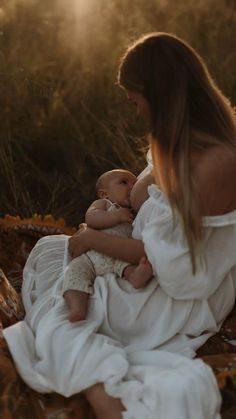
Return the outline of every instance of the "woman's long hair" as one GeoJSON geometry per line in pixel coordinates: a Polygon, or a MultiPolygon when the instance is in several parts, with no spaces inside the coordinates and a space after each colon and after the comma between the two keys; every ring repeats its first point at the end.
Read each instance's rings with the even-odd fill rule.
{"type": "Polygon", "coordinates": [[[140,93],[147,99],[151,112],[151,121],[150,144],[154,167],[154,174],[156,181],[167,195],[173,210],[177,210],[181,216],[189,248],[193,270],[194,274],[196,270],[196,247],[201,244],[202,235],[201,222],[201,205],[194,179],[192,167],[192,160],[193,152],[200,153],[210,147],[220,145],[236,151],[236,130],[235,115],[229,102],[216,86],[200,56],[186,43],[177,37],[166,33],[152,33],[142,37],[127,50],[121,61],[118,74],[118,84],[127,90],[140,93]]]}

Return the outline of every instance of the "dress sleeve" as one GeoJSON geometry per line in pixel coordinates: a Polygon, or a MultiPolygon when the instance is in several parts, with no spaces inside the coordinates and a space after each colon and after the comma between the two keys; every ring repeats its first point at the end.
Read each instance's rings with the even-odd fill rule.
{"type": "MultiPolygon", "coordinates": [[[[151,263],[160,286],[166,294],[175,299],[183,300],[188,299],[198,299],[202,300],[207,299],[214,293],[229,273],[232,267],[236,265],[235,247],[236,233],[236,226],[228,225],[217,227],[204,227],[204,237],[201,257],[197,257],[197,271],[193,275],[189,250],[181,223],[176,219],[174,223],[172,218],[171,209],[166,206],[166,211],[162,212],[162,216],[158,218],[158,212],[154,204],[150,218],[146,223],[142,232],[142,236],[147,256],[151,263]]],[[[159,204],[157,201],[157,209],[159,204]]]]}

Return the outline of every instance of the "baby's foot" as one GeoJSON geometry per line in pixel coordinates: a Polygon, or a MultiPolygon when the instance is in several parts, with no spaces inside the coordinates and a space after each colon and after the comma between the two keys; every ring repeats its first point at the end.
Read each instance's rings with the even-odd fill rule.
{"type": "Polygon", "coordinates": [[[78,307],[74,307],[70,309],[69,314],[69,321],[72,322],[81,321],[86,319],[87,311],[87,304],[86,302],[86,306],[82,306],[82,305],[78,307]]]}
{"type": "Polygon", "coordinates": [[[146,257],[142,257],[139,263],[135,269],[131,272],[129,277],[129,281],[133,286],[136,289],[144,287],[149,281],[152,278],[153,274],[152,266],[146,257]]]}
{"type": "Polygon", "coordinates": [[[68,290],[64,293],[64,297],[69,307],[69,320],[70,322],[74,322],[79,321],[87,319],[86,318],[88,307],[88,299],[89,295],[86,293],[81,291],[75,290],[68,290]]]}

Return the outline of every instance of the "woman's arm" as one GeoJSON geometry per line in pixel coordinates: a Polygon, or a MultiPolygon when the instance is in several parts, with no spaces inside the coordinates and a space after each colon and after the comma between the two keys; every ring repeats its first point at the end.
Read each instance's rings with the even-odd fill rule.
{"type": "Polygon", "coordinates": [[[69,252],[72,258],[76,257],[85,252],[92,249],[100,253],[103,253],[114,258],[125,261],[132,264],[137,264],[141,257],[145,255],[143,242],[139,240],[107,234],[101,231],[98,231],[87,227],[86,224],[83,224],[78,232],[73,235],[69,240],[69,252]]]}

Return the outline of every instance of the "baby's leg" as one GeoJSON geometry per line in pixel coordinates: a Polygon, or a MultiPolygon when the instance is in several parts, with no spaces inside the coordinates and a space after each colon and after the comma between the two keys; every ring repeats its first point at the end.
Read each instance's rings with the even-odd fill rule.
{"type": "Polygon", "coordinates": [[[153,274],[152,266],[151,265],[147,258],[148,257],[142,257],[138,265],[134,266],[130,265],[125,268],[123,274],[126,280],[128,280],[133,286],[136,289],[144,287],[149,281],[152,278],[153,274]]]}
{"type": "Polygon", "coordinates": [[[64,295],[63,295],[68,306],[70,310],[69,317],[69,321],[74,322],[84,320],[86,319],[87,312],[88,308],[88,304],[89,294],[82,291],[77,290],[73,289],[68,289],[70,290],[65,291],[64,295]]]}
{"type": "Polygon", "coordinates": [[[72,322],[78,321],[85,320],[87,315],[89,294],[93,294],[93,284],[95,276],[95,273],[93,265],[89,257],[85,254],[84,254],[76,258],[71,261],[66,269],[63,282],[62,293],[68,305],[70,311],[69,314],[69,320],[72,322]]]}
{"type": "Polygon", "coordinates": [[[110,396],[105,392],[103,384],[98,383],[89,388],[84,391],[84,393],[87,399],[92,406],[95,412],[97,419],[119,419],[123,418],[122,413],[125,409],[120,400],[121,399],[114,398],[110,396]]]}

